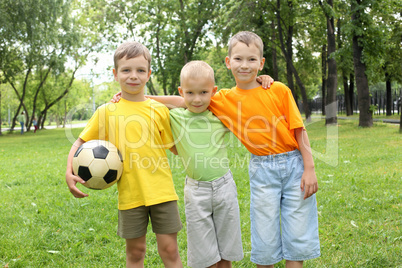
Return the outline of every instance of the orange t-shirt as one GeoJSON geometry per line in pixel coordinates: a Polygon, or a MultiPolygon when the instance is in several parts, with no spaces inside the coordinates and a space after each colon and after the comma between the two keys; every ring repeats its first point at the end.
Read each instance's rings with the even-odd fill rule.
{"type": "Polygon", "coordinates": [[[300,128],[304,128],[303,120],[289,88],[280,82],[276,82],[272,84],[270,89],[265,90],[261,86],[250,90],[245,90],[235,87],[231,89],[222,89],[215,94],[212,99],[209,108],[223,123],[226,127],[230,129],[251,153],[257,155],[270,155],[288,152],[299,148],[298,144],[295,138],[294,129],[300,128]]]}

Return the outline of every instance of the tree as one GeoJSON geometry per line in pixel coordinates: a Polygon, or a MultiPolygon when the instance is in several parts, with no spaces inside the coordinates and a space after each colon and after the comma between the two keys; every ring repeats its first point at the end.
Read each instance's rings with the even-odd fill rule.
{"type": "Polygon", "coordinates": [[[386,85],[386,115],[392,115],[392,82],[396,81],[401,82],[402,80],[402,70],[400,62],[402,62],[402,51],[401,47],[402,33],[402,20],[401,15],[402,5],[401,1],[385,0],[384,1],[374,2],[371,11],[371,16],[373,21],[376,39],[376,47],[371,46],[370,53],[370,57],[368,58],[369,74],[374,81],[385,81],[386,85]]]}
{"type": "MultiPolygon", "coordinates": [[[[6,82],[11,85],[20,103],[15,114],[16,117],[22,108],[27,116],[27,128],[29,129],[36,112],[38,96],[51,73],[65,73],[67,60],[71,59],[76,63],[76,67],[81,65],[84,59],[78,53],[88,50],[79,48],[82,40],[78,27],[75,27],[74,20],[72,16],[72,1],[64,1],[46,0],[34,1],[26,0],[16,1],[4,0],[2,4],[1,8],[6,10],[5,14],[6,20],[10,22],[4,29],[4,33],[11,33],[4,36],[7,38],[4,46],[5,62],[2,62],[1,68],[6,82]],[[30,95],[32,97],[28,100],[25,98],[30,95]]],[[[14,117],[12,127],[14,129],[15,121],[14,117]]]]}
{"type": "Polygon", "coordinates": [[[327,4],[325,6],[320,0],[319,2],[322,8],[327,20],[327,32],[328,52],[328,56],[327,60],[328,64],[327,94],[326,105],[326,125],[335,124],[337,123],[337,107],[336,103],[337,81],[337,69],[336,62],[334,54],[336,50],[335,28],[334,17],[333,4],[333,0],[327,0],[327,4]]]}
{"type": "Polygon", "coordinates": [[[338,46],[337,57],[337,62],[339,62],[338,66],[341,72],[342,80],[343,84],[345,101],[346,115],[349,116],[353,115],[353,98],[354,94],[353,89],[354,82],[353,69],[353,61],[351,47],[349,40],[343,35],[342,28],[342,23],[344,22],[344,18],[339,18],[337,22],[337,42],[338,46]]]}
{"type": "MultiPolygon", "coordinates": [[[[306,122],[311,120],[311,113],[310,109],[308,105],[308,101],[305,87],[293,63],[292,58],[292,51],[289,49],[293,47],[291,43],[292,41],[293,25],[292,20],[289,25],[283,24],[284,19],[281,10],[281,0],[277,0],[277,10],[276,8],[278,31],[279,35],[280,47],[285,58],[290,71],[291,71],[296,79],[297,84],[301,92],[303,102],[303,106],[306,118],[306,122]],[[288,35],[286,45],[284,39],[284,33],[283,27],[288,27],[287,35],[288,35]]],[[[289,8],[291,13],[292,12],[293,6],[290,0],[287,3],[289,8]]],[[[293,13],[288,14],[288,16],[293,17],[293,13]]]]}
{"type": "MultiPolygon", "coordinates": [[[[214,20],[218,17],[220,9],[223,5],[224,1],[199,1],[191,0],[185,1],[179,0],[159,1],[161,0],[144,1],[130,1],[114,0],[110,1],[102,0],[90,1],[92,6],[103,10],[101,13],[107,16],[98,18],[99,27],[106,30],[104,31],[106,39],[114,43],[119,43],[124,40],[130,39],[134,39],[141,42],[149,48],[156,63],[152,65],[153,77],[157,77],[163,89],[164,94],[177,94],[177,89],[179,82],[179,76],[182,66],[189,61],[199,58],[197,55],[208,49],[211,43],[207,35],[208,29],[212,25],[214,20]],[[127,30],[123,30],[118,33],[115,32],[116,27],[127,30]]],[[[150,80],[147,87],[153,89],[153,80],[150,80]]]]}
{"type": "Polygon", "coordinates": [[[365,32],[364,30],[368,19],[365,13],[365,8],[368,8],[369,4],[369,0],[351,0],[351,11],[353,30],[352,29],[353,49],[353,58],[356,82],[357,90],[358,94],[359,116],[359,126],[366,127],[371,127],[373,123],[372,113],[370,107],[370,95],[369,90],[368,79],[366,73],[367,68],[363,58],[363,44],[365,40],[365,32]]]}

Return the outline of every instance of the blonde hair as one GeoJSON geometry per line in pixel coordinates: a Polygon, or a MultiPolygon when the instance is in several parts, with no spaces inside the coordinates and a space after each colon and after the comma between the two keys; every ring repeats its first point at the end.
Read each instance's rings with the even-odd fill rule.
{"type": "Polygon", "coordinates": [[[151,64],[151,55],[148,49],[142,44],[138,42],[133,41],[131,42],[126,42],[120,45],[116,50],[114,54],[114,66],[117,71],[118,67],[118,61],[121,59],[125,57],[128,59],[134,58],[142,55],[148,62],[148,70],[150,70],[151,64]]]}
{"type": "Polygon", "coordinates": [[[230,40],[228,46],[228,53],[229,57],[231,56],[231,52],[233,47],[238,43],[241,42],[245,44],[246,44],[249,48],[250,44],[254,44],[259,50],[261,59],[263,56],[263,50],[264,46],[261,38],[256,34],[252,32],[246,31],[241,31],[234,35],[230,40]]]}
{"type": "Polygon", "coordinates": [[[190,61],[184,66],[183,67],[180,74],[180,83],[182,84],[184,80],[193,78],[197,78],[202,77],[206,79],[209,79],[215,85],[214,72],[211,66],[207,63],[203,61],[190,61]]]}

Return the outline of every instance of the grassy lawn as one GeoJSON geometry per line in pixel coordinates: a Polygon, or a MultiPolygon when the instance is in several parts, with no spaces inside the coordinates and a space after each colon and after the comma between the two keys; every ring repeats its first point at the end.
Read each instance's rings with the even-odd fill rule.
{"type": "MultiPolygon", "coordinates": [[[[67,154],[71,146],[71,137],[76,137],[82,129],[74,129],[66,134],[62,128],[21,134],[17,132],[0,137],[0,267],[125,267],[125,241],[116,235],[117,221],[117,191],[115,186],[103,191],[88,190],[82,187],[90,196],[84,199],[76,199],[69,193],[64,177],[67,154]]],[[[321,248],[322,257],[307,261],[305,267],[401,267],[402,237],[401,231],[402,139],[398,125],[375,123],[371,129],[358,128],[356,120],[339,120],[339,126],[326,128],[323,121],[317,119],[307,127],[315,158],[316,170],[320,189],[317,195],[319,215],[321,248]]],[[[248,164],[248,153],[234,138],[229,136],[231,164],[237,185],[240,204],[243,241],[245,257],[241,262],[234,263],[233,267],[254,267],[250,261],[249,203],[248,164]]],[[[169,154],[177,192],[180,198],[179,207],[183,223],[185,223],[183,192],[183,169],[177,158],[169,154]]],[[[150,228],[147,237],[148,246],[145,267],[163,267],[157,252],[155,237],[150,228]]],[[[181,257],[186,267],[186,230],[185,226],[178,236],[181,257]]],[[[275,267],[284,267],[283,261],[275,267]]]]}

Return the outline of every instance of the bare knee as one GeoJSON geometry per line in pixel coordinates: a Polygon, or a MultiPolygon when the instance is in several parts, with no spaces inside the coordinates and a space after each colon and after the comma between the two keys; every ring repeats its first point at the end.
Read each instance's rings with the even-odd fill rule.
{"type": "Polygon", "coordinates": [[[146,249],[145,247],[135,247],[137,248],[132,248],[128,249],[127,247],[126,251],[126,255],[128,261],[129,260],[131,262],[138,262],[142,261],[145,257],[146,249]]]}
{"type": "Polygon", "coordinates": [[[156,234],[158,249],[159,254],[166,268],[167,267],[183,267],[181,261],[179,254],[179,252],[177,242],[177,233],[173,234],[156,234]]]}
{"type": "Polygon", "coordinates": [[[144,240],[140,239],[127,239],[126,242],[126,257],[127,267],[130,267],[135,264],[143,263],[145,256],[146,251],[146,247],[145,238],[144,240]]]}
{"type": "Polygon", "coordinates": [[[158,245],[158,250],[160,255],[166,256],[174,258],[178,256],[178,249],[177,244],[173,243],[169,243],[169,244],[158,245]]]}

